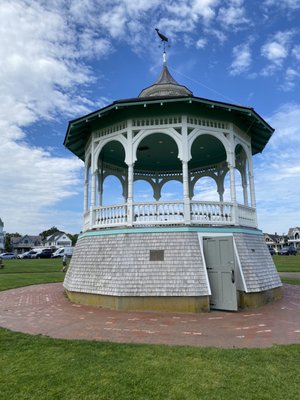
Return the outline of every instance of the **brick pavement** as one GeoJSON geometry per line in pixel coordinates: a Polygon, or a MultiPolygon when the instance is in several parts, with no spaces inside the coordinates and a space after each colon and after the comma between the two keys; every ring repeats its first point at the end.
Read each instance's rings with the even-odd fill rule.
{"type": "Polygon", "coordinates": [[[235,313],[215,311],[205,314],[190,314],[159,312],[132,312],[118,311],[73,304],[66,299],[61,282],[56,284],[36,285],[0,292],[0,326],[16,331],[32,334],[41,334],[56,338],[95,340],[132,343],[203,346],[212,346],[228,348],[237,347],[266,347],[276,344],[300,343],[300,286],[283,285],[283,298],[279,301],[254,310],[243,310],[235,313]]]}

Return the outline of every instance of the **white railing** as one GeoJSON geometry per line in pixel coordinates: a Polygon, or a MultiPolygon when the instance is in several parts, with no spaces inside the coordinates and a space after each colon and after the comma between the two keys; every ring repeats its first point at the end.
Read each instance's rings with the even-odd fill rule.
{"type": "Polygon", "coordinates": [[[230,225],[234,224],[233,217],[232,209],[233,207],[232,203],[206,202],[191,201],[191,224],[197,224],[226,225],[230,225]]]}
{"type": "Polygon", "coordinates": [[[184,211],[183,213],[184,206],[182,202],[163,202],[142,203],[133,203],[133,225],[154,225],[159,224],[159,225],[184,223],[184,211]]]}
{"type": "Polygon", "coordinates": [[[119,226],[126,225],[127,221],[127,207],[126,203],[121,205],[117,205],[97,207],[95,210],[96,211],[95,222],[96,227],[119,226]]]}
{"type": "Polygon", "coordinates": [[[240,225],[248,227],[257,227],[256,218],[256,209],[238,204],[234,207],[233,203],[225,202],[210,202],[190,201],[190,215],[185,215],[185,209],[183,201],[160,201],[158,202],[136,202],[131,205],[125,204],[97,207],[91,212],[84,213],[84,230],[102,228],[122,226],[139,226],[188,225],[240,225]]]}
{"type": "Polygon", "coordinates": [[[256,228],[257,226],[256,214],[256,210],[257,209],[246,206],[239,204],[238,203],[238,207],[237,216],[238,224],[244,226],[256,228]]]}

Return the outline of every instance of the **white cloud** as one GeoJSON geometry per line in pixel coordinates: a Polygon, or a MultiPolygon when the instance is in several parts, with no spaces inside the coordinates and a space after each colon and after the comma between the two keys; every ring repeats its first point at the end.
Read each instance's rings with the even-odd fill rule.
{"type": "Polygon", "coordinates": [[[283,84],[281,85],[281,89],[284,91],[290,91],[294,89],[296,85],[296,82],[300,75],[298,71],[290,67],[286,70],[283,84]]]}
{"type": "Polygon", "coordinates": [[[205,47],[207,43],[207,40],[203,38],[199,38],[196,43],[196,47],[197,49],[201,49],[205,47]]]}
{"type": "MultiPolygon", "coordinates": [[[[54,157],[42,149],[30,147],[24,143],[17,143],[12,141],[8,141],[4,144],[2,143],[0,147],[1,171],[1,194],[0,205],[1,213],[5,221],[7,231],[34,232],[32,229],[33,225],[40,226],[48,219],[48,215],[52,213],[52,208],[62,200],[76,194],[79,186],[78,174],[83,163],[78,160],[54,157]]],[[[51,222],[51,226],[55,223],[51,222]]]]}
{"type": "Polygon", "coordinates": [[[285,49],[284,44],[279,43],[275,41],[271,42],[269,42],[265,44],[262,48],[262,55],[268,59],[269,60],[275,63],[281,63],[283,59],[287,57],[288,53],[286,47],[285,49]]]}
{"type": "Polygon", "coordinates": [[[215,12],[214,7],[218,4],[219,0],[191,0],[190,2],[182,0],[180,1],[172,1],[166,4],[166,9],[171,15],[173,14],[179,17],[184,18],[188,18],[196,22],[202,17],[203,22],[207,23],[215,16],[215,12]]]}
{"type": "Polygon", "coordinates": [[[267,67],[263,69],[262,74],[266,76],[274,74],[276,70],[281,68],[284,60],[288,57],[291,45],[292,38],[295,34],[294,30],[290,30],[283,32],[278,32],[261,47],[261,55],[267,59],[271,64],[267,66],[267,67]]]}
{"type": "Polygon", "coordinates": [[[247,24],[249,24],[249,20],[246,16],[246,11],[243,2],[245,1],[241,0],[230,0],[228,6],[229,7],[222,7],[219,9],[218,18],[225,27],[230,28],[239,26],[247,24]]]}
{"type": "Polygon", "coordinates": [[[300,119],[300,104],[286,104],[274,113],[269,119],[269,123],[276,129],[268,145],[262,154],[254,157],[257,206],[259,217],[259,224],[263,230],[271,233],[277,231],[281,228],[282,231],[287,232],[290,225],[290,221],[295,221],[296,225],[300,219],[299,200],[300,174],[300,137],[299,133],[300,119]]]}
{"type": "Polygon", "coordinates": [[[223,31],[211,27],[208,29],[204,29],[204,33],[207,35],[209,35],[217,39],[218,40],[220,44],[224,44],[227,39],[227,37],[223,31]]]}
{"type": "Polygon", "coordinates": [[[75,26],[70,25],[62,12],[54,7],[51,11],[51,2],[47,2],[47,7],[43,8],[41,2],[19,1],[1,2],[0,9],[1,22],[0,29],[0,76],[0,133],[1,137],[0,152],[1,166],[0,185],[1,189],[0,205],[1,215],[5,222],[5,228],[9,231],[32,232],[36,233],[34,227],[42,226],[47,220],[50,227],[56,223],[50,217],[59,213],[53,211],[53,207],[63,200],[78,193],[78,176],[82,167],[82,162],[72,158],[55,157],[44,149],[32,146],[27,131],[29,126],[39,121],[55,119],[60,113],[71,116],[85,113],[93,107],[93,103],[86,97],[80,95],[76,89],[81,85],[90,84],[94,79],[90,69],[80,61],[80,57],[91,55],[103,55],[110,51],[109,43],[90,34],[88,30],[83,31],[78,35],[75,26]]]}
{"type": "MultiPolygon", "coordinates": [[[[270,142],[270,145],[278,150],[286,143],[293,143],[293,149],[295,144],[300,144],[300,104],[295,103],[293,104],[286,104],[281,106],[269,119],[271,125],[275,127],[276,130],[270,142]]],[[[284,150],[282,153],[285,154],[284,150]]]]}
{"type": "Polygon", "coordinates": [[[233,50],[233,61],[230,67],[230,74],[233,75],[237,75],[247,71],[249,68],[252,61],[250,47],[249,43],[245,43],[234,47],[233,50]]]}
{"type": "Polygon", "coordinates": [[[264,3],[265,6],[270,7],[277,6],[281,8],[284,8],[292,10],[296,10],[300,8],[300,0],[265,0],[264,3]]]}
{"type": "Polygon", "coordinates": [[[296,45],[296,47],[295,45],[292,51],[292,55],[299,61],[300,61],[300,45],[296,45]]]}

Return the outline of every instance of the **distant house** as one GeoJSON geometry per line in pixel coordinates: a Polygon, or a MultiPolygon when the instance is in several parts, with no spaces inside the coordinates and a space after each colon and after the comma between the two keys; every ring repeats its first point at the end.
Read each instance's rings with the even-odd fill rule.
{"type": "Polygon", "coordinates": [[[62,232],[57,232],[53,234],[49,236],[48,236],[44,242],[44,245],[48,247],[65,247],[72,246],[72,240],[68,237],[66,233],[62,232]]]}
{"type": "Polygon", "coordinates": [[[21,236],[23,237],[15,236],[11,237],[11,245],[12,251],[16,254],[21,254],[34,248],[42,246],[42,238],[39,236],[27,235],[21,236]]]}
{"type": "Polygon", "coordinates": [[[286,243],[286,239],[285,236],[278,235],[277,233],[273,234],[264,233],[264,238],[266,243],[269,248],[273,248],[275,251],[282,248],[285,244],[286,243]]]}
{"type": "Polygon", "coordinates": [[[288,243],[299,249],[300,249],[300,227],[293,227],[295,228],[290,228],[288,232],[288,243]]]}
{"type": "Polygon", "coordinates": [[[4,250],[5,246],[5,237],[3,229],[4,229],[4,224],[1,218],[0,219],[0,252],[1,254],[4,250]]]}

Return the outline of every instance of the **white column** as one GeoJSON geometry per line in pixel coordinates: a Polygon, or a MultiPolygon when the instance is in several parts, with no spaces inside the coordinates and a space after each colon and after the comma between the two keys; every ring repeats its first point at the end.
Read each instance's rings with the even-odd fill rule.
{"type": "Polygon", "coordinates": [[[255,192],[254,183],[254,179],[253,168],[252,159],[250,159],[248,160],[249,170],[249,179],[250,191],[250,195],[251,207],[255,208],[256,206],[255,192]]]}
{"type": "Polygon", "coordinates": [[[99,165],[100,171],[98,173],[98,205],[101,206],[102,206],[103,196],[103,160],[101,160],[99,165]]]}
{"type": "Polygon", "coordinates": [[[84,202],[83,206],[84,214],[88,211],[88,200],[89,182],[89,168],[86,164],[85,169],[84,186],[84,202]]]}
{"type": "Polygon", "coordinates": [[[243,195],[244,201],[244,205],[247,206],[248,206],[248,189],[246,173],[244,172],[243,171],[242,179],[243,195]]]}
{"type": "Polygon", "coordinates": [[[91,196],[90,215],[90,229],[92,229],[95,223],[95,214],[96,196],[96,179],[97,171],[93,171],[92,175],[92,179],[91,196]]]}
{"type": "Polygon", "coordinates": [[[230,152],[230,161],[228,164],[228,166],[230,174],[230,185],[231,203],[233,204],[232,209],[232,220],[234,224],[234,225],[238,225],[238,221],[237,216],[238,216],[237,211],[236,191],[235,184],[235,160],[234,156],[235,156],[234,152],[230,152]]]}
{"type": "Polygon", "coordinates": [[[133,171],[133,164],[129,164],[128,167],[128,188],[127,207],[127,224],[128,226],[132,226],[133,222],[133,178],[134,180],[133,171]]]}
{"type": "Polygon", "coordinates": [[[182,140],[181,144],[182,148],[181,150],[182,156],[181,160],[182,162],[182,176],[183,190],[184,212],[184,221],[186,225],[190,225],[191,221],[191,210],[189,182],[188,161],[189,160],[188,141],[187,119],[186,115],[182,115],[182,140]]]}
{"type": "Polygon", "coordinates": [[[224,192],[224,175],[221,175],[218,171],[217,180],[217,190],[219,197],[219,201],[221,204],[224,200],[223,198],[224,192]]]}
{"type": "Polygon", "coordinates": [[[96,163],[95,156],[95,144],[93,135],[92,134],[91,153],[91,170],[92,174],[91,181],[91,188],[90,209],[90,228],[91,230],[94,226],[95,222],[95,214],[96,194],[96,180],[97,168],[95,167],[96,163]]]}
{"type": "Polygon", "coordinates": [[[133,167],[135,161],[133,153],[133,140],[132,121],[128,119],[127,136],[127,145],[125,151],[125,162],[128,166],[127,175],[127,226],[133,226],[133,191],[134,171],[133,167]]]}
{"type": "Polygon", "coordinates": [[[184,210],[184,218],[185,224],[189,225],[191,222],[190,209],[189,182],[188,163],[187,161],[182,161],[183,181],[183,190],[184,210]]]}

